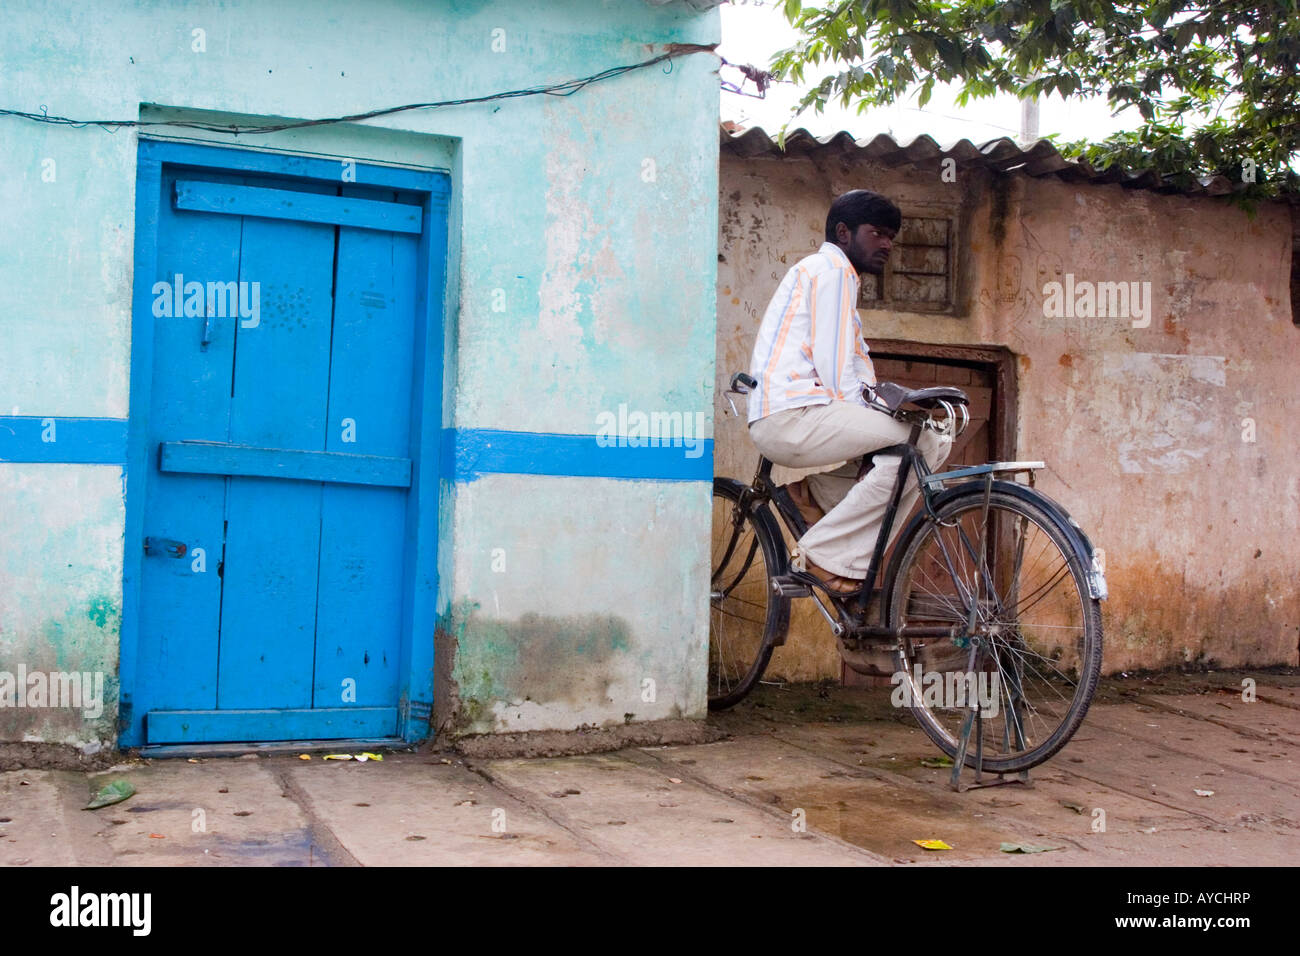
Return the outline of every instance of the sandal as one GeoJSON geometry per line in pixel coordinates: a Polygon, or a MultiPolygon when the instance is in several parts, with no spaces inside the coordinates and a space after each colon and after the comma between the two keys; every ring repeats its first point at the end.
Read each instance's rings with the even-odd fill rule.
{"type": "Polygon", "coordinates": [[[806,526],[810,528],[825,516],[825,513],[815,501],[805,479],[801,479],[783,486],[804,520],[806,526]]]}
{"type": "Polygon", "coordinates": [[[847,596],[859,590],[863,584],[861,580],[841,576],[819,566],[801,554],[796,555],[793,564],[796,570],[800,570],[820,580],[827,591],[840,596],[847,596]]]}
{"type": "Polygon", "coordinates": [[[859,590],[862,585],[862,581],[837,575],[817,565],[810,561],[806,561],[806,571],[821,580],[828,591],[838,595],[847,596],[859,590]]]}

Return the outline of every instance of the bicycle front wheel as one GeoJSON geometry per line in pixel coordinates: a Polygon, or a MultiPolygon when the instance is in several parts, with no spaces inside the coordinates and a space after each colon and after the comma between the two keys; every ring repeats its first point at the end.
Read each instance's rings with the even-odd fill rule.
{"type": "Polygon", "coordinates": [[[909,706],[929,737],[950,757],[956,757],[964,720],[972,720],[965,765],[996,773],[1020,772],[1047,760],[1064,746],[1083,720],[1099,679],[1102,656],[1102,629],[1099,602],[1091,597],[1084,566],[1050,508],[995,489],[986,504],[982,486],[947,501],[937,512],[939,521],[922,521],[904,544],[888,589],[890,625],[962,625],[961,639],[900,639],[896,653],[896,699],[909,706]],[[974,628],[967,627],[974,607],[974,628]]]}
{"type": "Polygon", "coordinates": [[[708,705],[711,711],[730,707],[745,697],[757,683],[767,665],[775,645],[788,625],[790,600],[773,594],[769,580],[779,566],[779,531],[775,540],[772,526],[740,502],[747,486],[731,479],[714,478],[708,682],[708,705]]]}

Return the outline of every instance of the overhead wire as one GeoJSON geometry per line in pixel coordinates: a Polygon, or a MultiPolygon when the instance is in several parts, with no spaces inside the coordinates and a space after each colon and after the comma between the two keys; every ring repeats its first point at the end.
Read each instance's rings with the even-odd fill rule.
{"type": "Polygon", "coordinates": [[[271,133],[314,126],[357,122],[408,111],[485,103],[500,100],[538,95],[571,96],[589,85],[668,61],[670,73],[672,59],[700,52],[715,52],[717,45],[674,43],[658,55],[636,63],[612,67],[595,74],[554,83],[478,96],[391,106],[346,115],[263,125],[222,124],[195,120],[141,120],[79,119],[49,114],[45,105],[37,112],[0,108],[0,116],[10,116],[31,121],[77,128],[97,126],[111,132],[121,128],[178,127],[239,135],[271,133]]]}

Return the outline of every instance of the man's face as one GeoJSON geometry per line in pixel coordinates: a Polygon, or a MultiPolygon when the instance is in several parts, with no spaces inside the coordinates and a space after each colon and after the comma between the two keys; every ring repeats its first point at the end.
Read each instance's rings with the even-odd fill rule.
{"type": "Polygon", "coordinates": [[[836,230],[838,243],[852,264],[859,273],[882,274],[897,233],[887,227],[862,224],[851,232],[845,223],[838,223],[836,230]]]}

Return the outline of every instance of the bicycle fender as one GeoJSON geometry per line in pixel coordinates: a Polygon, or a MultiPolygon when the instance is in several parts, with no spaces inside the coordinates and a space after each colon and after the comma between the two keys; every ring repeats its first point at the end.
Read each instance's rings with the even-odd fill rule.
{"type": "MultiPolygon", "coordinates": [[[[780,527],[768,503],[764,501],[759,507],[750,507],[750,512],[754,517],[756,522],[768,536],[773,546],[774,556],[779,565],[778,574],[786,574],[789,570],[789,554],[784,544],[785,540],[780,527]]],[[[739,492],[748,487],[744,483],[734,479],[724,479],[739,492]]],[[[715,478],[715,482],[722,479],[715,478]]]]}
{"type": "Polygon", "coordinates": [[[1079,524],[1062,505],[1036,489],[1016,482],[995,481],[994,486],[1037,506],[1056,521],[1061,530],[1071,542],[1076,554],[1085,570],[1090,596],[1097,600],[1106,600],[1108,593],[1104,573],[1100,568],[1092,542],[1079,524]]]}
{"type": "MultiPolygon", "coordinates": [[[[790,556],[785,544],[785,539],[769,505],[766,501],[757,507],[749,508],[756,524],[769,539],[776,575],[787,575],[790,570],[790,556]]],[[[789,599],[785,599],[778,621],[778,633],[773,645],[778,646],[784,645],[788,637],[790,606],[789,599]]],[[[714,484],[724,483],[738,494],[750,486],[736,479],[715,476],[714,484]]]]}
{"type": "MultiPolygon", "coordinates": [[[[1020,483],[996,480],[992,484],[992,489],[1020,499],[1039,508],[1055,523],[1066,539],[1085,571],[1090,597],[1097,600],[1106,600],[1108,592],[1103,572],[1100,568],[1093,545],[1081,527],[1063,506],[1036,489],[1020,483]]],[[[934,499],[933,506],[935,510],[960,497],[971,496],[983,498],[983,483],[967,482],[943,491],[934,499]]],[[[896,547],[887,572],[884,587],[886,594],[891,590],[904,547],[896,547]]],[[[923,508],[908,524],[899,540],[900,544],[908,539],[928,517],[923,508]]]]}

